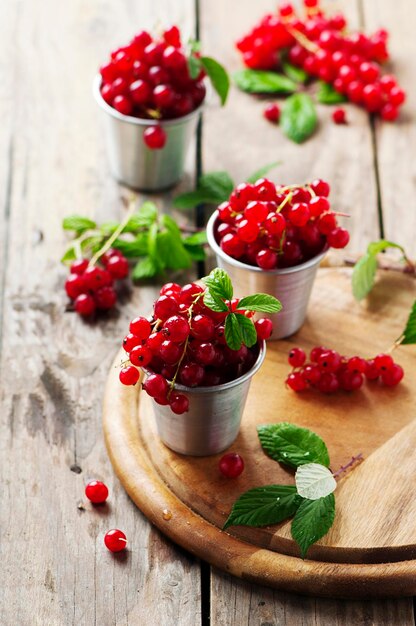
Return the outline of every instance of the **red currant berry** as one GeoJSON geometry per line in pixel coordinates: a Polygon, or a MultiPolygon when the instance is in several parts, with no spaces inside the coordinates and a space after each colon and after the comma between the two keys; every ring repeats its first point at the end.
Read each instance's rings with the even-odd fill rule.
{"type": "Polygon", "coordinates": [[[95,312],[96,307],[94,299],[91,295],[87,294],[80,294],[75,300],[74,306],[77,313],[83,316],[89,316],[95,312]]]}
{"type": "Polygon", "coordinates": [[[143,134],[143,139],[145,144],[148,148],[152,150],[163,149],[166,143],[167,137],[165,132],[161,126],[151,126],[146,129],[143,134]]]}
{"type": "Polygon", "coordinates": [[[188,387],[194,387],[198,386],[202,382],[204,375],[204,370],[202,366],[196,363],[188,363],[181,368],[179,373],[179,377],[182,384],[188,387]]]}
{"type": "Polygon", "coordinates": [[[172,394],[169,401],[170,407],[172,411],[176,414],[183,414],[189,410],[189,399],[185,395],[181,394],[172,394]]]}
{"type": "Polygon", "coordinates": [[[100,67],[99,71],[103,79],[106,83],[110,83],[116,79],[117,75],[117,71],[113,63],[109,62],[109,63],[105,64],[100,67]]]}
{"type": "Polygon", "coordinates": [[[177,26],[172,26],[166,30],[163,34],[163,38],[165,42],[169,45],[176,47],[180,47],[181,45],[181,39],[180,32],[177,26]]]}
{"type": "Polygon", "coordinates": [[[328,197],[330,191],[330,187],[328,183],[320,179],[315,179],[310,185],[310,186],[313,190],[315,194],[319,196],[328,197]]]}
{"type": "Polygon", "coordinates": [[[173,46],[167,46],[163,53],[163,62],[165,67],[174,70],[180,70],[186,66],[186,58],[182,52],[173,46]]]}
{"type": "Polygon", "coordinates": [[[186,284],[181,290],[179,297],[180,302],[189,305],[194,302],[197,297],[204,293],[205,290],[202,286],[195,283],[186,284]]]}
{"type": "Polygon", "coordinates": [[[323,371],[328,372],[336,372],[340,367],[342,363],[341,356],[336,351],[332,350],[328,350],[321,353],[317,360],[318,367],[323,371]]]}
{"type": "Polygon", "coordinates": [[[129,265],[127,260],[124,256],[120,255],[113,255],[108,261],[106,266],[108,271],[114,279],[123,279],[127,277],[129,273],[129,265]]]}
{"type": "Polygon", "coordinates": [[[253,221],[259,223],[263,223],[266,219],[269,213],[269,206],[267,202],[254,201],[248,203],[244,213],[245,218],[253,221]]]}
{"type": "Polygon", "coordinates": [[[263,114],[266,120],[273,123],[277,123],[279,121],[280,115],[280,109],[277,104],[273,103],[267,105],[263,112],[263,114]]]}
{"type": "Polygon", "coordinates": [[[309,384],[315,386],[319,381],[321,377],[321,371],[318,366],[313,364],[310,364],[305,366],[301,372],[303,379],[309,384]]]}
{"type": "Polygon", "coordinates": [[[190,332],[190,327],[188,321],[184,318],[178,315],[174,315],[166,320],[163,326],[162,332],[165,337],[176,343],[182,343],[188,336],[190,332]]]}
{"type": "Polygon", "coordinates": [[[86,287],[91,290],[95,291],[105,286],[111,286],[113,281],[111,275],[107,270],[97,266],[89,266],[86,270],[83,275],[86,287]]]}
{"type": "Polygon", "coordinates": [[[166,340],[161,343],[159,350],[159,354],[163,361],[169,365],[173,365],[177,363],[180,359],[183,353],[183,349],[180,345],[169,340],[166,340]]]}
{"type": "Polygon", "coordinates": [[[286,382],[287,386],[294,391],[297,392],[303,391],[307,388],[307,384],[300,372],[293,372],[287,377],[286,382]]]}
{"type": "Polygon", "coordinates": [[[123,115],[129,116],[133,110],[133,105],[131,101],[127,96],[121,95],[117,95],[113,100],[112,104],[113,108],[123,115]]]}
{"type": "Polygon", "coordinates": [[[156,301],[154,305],[154,314],[157,319],[161,319],[163,321],[167,320],[168,318],[177,314],[178,310],[178,302],[174,298],[170,296],[162,295],[156,301]]]}
{"type": "Polygon", "coordinates": [[[124,337],[123,341],[123,345],[122,343],[124,350],[128,353],[130,353],[134,347],[135,347],[142,344],[142,339],[139,337],[130,333],[129,333],[124,337]]]}
{"type": "Polygon", "coordinates": [[[117,299],[117,295],[114,289],[109,286],[105,286],[98,290],[94,293],[94,297],[95,303],[98,309],[104,311],[109,310],[115,306],[117,299]]]}
{"type": "Polygon", "coordinates": [[[366,361],[366,366],[365,375],[368,380],[374,380],[378,379],[380,375],[380,371],[376,365],[373,359],[366,361]]]}
{"type": "Polygon", "coordinates": [[[105,545],[109,551],[114,552],[119,552],[125,549],[127,545],[127,541],[126,536],[121,530],[116,529],[112,529],[107,532],[104,537],[104,541],[105,545]]]}
{"type": "Polygon", "coordinates": [[[295,347],[290,350],[288,357],[288,360],[289,364],[293,367],[300,367],[305,363],[306,359],[306,354],[301,348],[295,347]]]}
{"type": "Polygon", "coordinates": [[[65,290],[69,298],[74,299],[78,297],[79,295],[84,293],[87,289],[86,284],[85,286],[85,281],[82,275],[73,273],[75,274],[70,274],[66,280],[65,285],[65,290]]]}
{"type": "Polygon", "coordinates": [[[127,94],[128,90],[128,84],[127,80],[121,77],[117,77],[113,82],[111,86],[111,90],[113,98],[120,95],[123,95],[127,94]]]}
{"type": "Polygon", "coordinates": [[[220,246],[223,251],[230,256],[234,258],[239,258],[244,254],[245,248],[244,244],[239,237],[235,234],[229,234],[224,235],[220,242],[220,246]]]}
{"type": "Polygon", "coordinates": [[[394,86],[396,87],[392,87],[388,96],[390,103],[396,106],[399,106],[403,104],[406,98],[406,94],[400,87],[394,86]]]}
{"type": "Polygon", "coordinates": [[[254,242],[257,238],[259,234],[260,227],[256,222],[246,219],[242,219],[238,224],[238,236],[240,240],[246,243],[254,242]]]}
{"type": "Polygon", "coordinates": [[[101,256],[100,261],[105,267],[107,266],[109,259],[113,257],[114,256],[123,256],[121,252],[120,251],[116,249],[110,248],[101,256]]]}
{"type": "Polygon", "coordinates": [[[147,378],[143,384],[143,389],[147,392],[149,396],[154,397],[161,397],[167,394],[169,386],[165,378],[160,374],[150,374],[147,378]]]}
{"type": "Polygon", "coordinates": [[[172,295],[172,293],[176,293],[178,294],[180,293],[182,288],[179,284],[171,282],[170,282],[164,285],[160,290],[160,295],[166,295],[166,291],[167,292],[173,292],[168,294],[167,295],[172,295]]]}
{"type": "Polygon", "coordinates": [[[391,369],[383,372],[381,376],[381,379],[384,385],[391,387],[396,386],[402,379],[404,375],[404,371],[402,367],[398,364],[394,364],[391,369]]]}
{"type": "Polygon", "coordinates": [[[226,453],[219,461],[219,470],[224,477],[229,478],[236,478],[241,475],[244,469],[244,463],[243,459],[239,454],[235,453],[226,453]]]}
{"type": "Polygon", "coordinates": [[[305,203],[301,202],[293,205],[289,212],[288,218],[293,225],[297,227],[301,227],[306,225],[306,224],[310,218],[310,211],[308,205],[305,203]]]}
{"type": "Polygon", "coordinates": [[[92,503],[96,504],[100,504],[104,503],[107,499],[109,494],[107,486],[101,481],[93,480],[88,483],[85,488],[85,495],[92,503]]]}
{"type": "Polygon", "coordinates": [[[128,366],[120,370],[119,377],[121,383],[128,386],[132,386],[136,384],[140,377],[140,372],[134,366],[128,366]]]}
{"type": "Polygon", "coordinates": [[[153,91],[153,98],[155,103],[157,107],[162,108],[169,108],[173,103],[175,99],[175,94],[171,86],[164,84],[160,84],[155,87],[153,91]]]}
{"type": "Polygon", "coordinates": [[[150,335],[146,341],[146,346],[154,353],[158,352],[158,350],[162,342],[163,342],[164,338],[161,332],[155,332],[150,335]]]}
{"type": "Polygon", "coordinates": [[[133,365],[138,366],[145,367],[151,362],[153,355],[152,351],[146,346],[141,346],[139,345],[134,347],[131,351],[129,355],[130,361],[133,365]]]}
{"type": "Polygon", "coordinates": [[[193,336],[204,341],[208,341],[214,337],[215,329],[215,324],[211,317],[202,314],[198,314],[192,319],[191,326],[191,332],[193,336]]]}
{"type": "Polygon", "coordinates": [[[192,352],[196,361],[202,365],[205,366],[213,364],[216,358],[216,348],[212,343],[208,342],[204,342],[199,340],[194,340],[191,345],[192,352]]]}
{"type": "Polygon", "coordinates": [[[143,105],[147,103],[150,99],[152,94],[150,84],[143,80],[139,78],[139,79],[131,83],[129,87],[129,92],[132,99],[135,104],[139,105],[143,105]]]}
{"type": "Polygon", "coordinates": [[[317,224],[319,230],[322,234],[327,235],[331,232],[335,230],[337,226],[336,216],[332,213],[328,212],[330,213],[325,213],[319,217],[317,224]]]}
{"type": "Polygon", "coordinates": [[[70,268],[71,274],[76,274],[81,275],[84,273],[87,268],[89,264],[89,260],[87,259],[78,259],[72,263],[70,268]]]}
{"type": "Polygon", "coordinates": [[[392,369],[394,365],[394,361],[392,357],[390,355],[386,354],[378,354],[374,359],[374,363],[380,373],[391,370],[392,369]]]}
{"type": "Polygon", "coordinates": [[[310,200],[309,205],[310,217],[318,217],[324,213],[328,212],[330,209],[330,204],[326,197],[316,196],[310,200]]]}
{"type": "Polygon", "coordinates": [[[329,246],[338,249],[343,248],[349,243],[350,237],[349,233],[346,229],[340,228],[336,228],[327,234],[327,241],[329,246]]]}
{"type": "Polygon", "coordinates": [[[276,268],[277,264],[277,260],[278,258],[276,253],[269,249],[266,248],[259,251],[256,256],[256,262],[259,267],[264,270],[271,270],[276,268]]]}
{"type": "Polygon", "coordinates": [[[359,389],[362,385],[364,381],[364,377],[360,372],[354,371],[345,370],[340,374],[339,379],[340,384],[343,390],[348,391],[354,391],[359,389]]]}
{"type": "Polygon", "coordinates": [[[399,114],[399,108],[388,102],[387,103],[383,105],[382,109],[380,114],[382,119],[385,121],[395,121],[397,118],[399,114]]]}
{"type": "Polygon", "coordinates": [[[277,238],[281,237],[286,227],[286,221],[282,214],[274,212],[270,212],[268,215],[264,225],[269,235],[272,235],[277,238]]]}
{"type": "Polygon", "coordinates": [[[151,325],[149,321],[144,317],[139,317],[135,318],[130,322],[129,329],[132,334],[136,336],[141,340],[146,340],[150,336],[151,330],[151,325]]]}
{"type": "Polygon", "coordinates": [[[336,108],[332,113],[332,117],[334,122],[337,124],[346,124],[347,122],[345,109],[340,108],[336,108]]]}
{"type": "Polygon", "coordinates": [[[318,360],[320,356],[323,352],[327,352],[326,348],[322,346],[317,346],[312,349],[310,353],[310,360],[313,362],[318,362],[318,360]]]}
{"type": "Polygon", "coordinates": [[[321,393],[328,394],[336,393],[339,390],[340,384],[337,377],[334,373],[323,373],[318,383],[317,382],[317,387],[321,393]]]}
{"type": "Polygon", "coordinates": [[[347,369],[352,372],[365,373],[367,369],[367,364],[366,360],[362,358],[357,356],[352,356],[354,357],[349,358],[347,362],[347,369]]]}
{"type": "Polygon", "coordinates": [[[255,327],[257,332],[257,336],[259,340],[266,340],[270,338],[272,334],[273,330],[273,324],[271,320],[267,318],[261,318],[255,322],[255,327]]]}

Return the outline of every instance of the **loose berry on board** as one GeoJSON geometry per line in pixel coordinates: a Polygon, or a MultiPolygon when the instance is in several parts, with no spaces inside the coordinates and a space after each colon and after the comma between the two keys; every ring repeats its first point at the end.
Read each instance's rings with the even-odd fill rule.
{"type": "Polygon", "coordinates": [[[229,478],[236,478],[241,475],[244,470],[244,460],[239,454],[235,453],[226,453],[219,461],[219,470],[224,477],[229,478]]]}
{"type": "Polygon", "coordinates": [[[107,532],[104,537],[104,543],[108,550],[114,553],[119,552],[125,549],[127,545],[127,541],[125,533],[118,529],[112,529],[107,532]]]}
{"type": "Polygon", "coordinates": [[[101,504],[105,502],[108,497],[108,489],[106,485],[100,481],[94,480],[88,483],[85,488],[85,495],[92,503],[97,504],[101,504]]]}

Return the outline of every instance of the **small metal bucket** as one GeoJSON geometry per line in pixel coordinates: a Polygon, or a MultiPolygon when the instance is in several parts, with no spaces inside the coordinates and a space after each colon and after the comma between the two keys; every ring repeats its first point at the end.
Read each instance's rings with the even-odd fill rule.
{"type": "Polygon", "coordinates": [[[152,400],[159,436],[165,445],[176,452],[186,455],[197,456],[205,456],[217,454],[230,446],[237,437],[246,400],[251,380],[264,361],[266,349],[263,341],[256,361],[252,368],[246,373],[237,379],[224,384],[215,386],[190,388],[177,384],[174,389],[180,393],[184,393],[189,399],[189,411],[181,415],[174,414],[168,406],[158,404],[152,400]]]}
{"type": "Polygon", "coordinates": [[[216,255],[217,266],[226,270],[230,277],[234,287],[234,296],[241,297],[257,293],[266,293],[274,296],[279,299],[282,304],[282,310],[275,314],[262,314],[262,317],[267,317],[272,320],[274,329],[271,339],[276,340],[292,335],[301,327],[305,319],[309,300],[318,267],[325,254],[326,250],[308,261],[297,266],[267,271],[241,262],[224,253],[216,241],[214,234],[215,226],[218,216],[218,211],[214,211],[207,224],[207,236],[209,245],[216,255]]]}
{"type": "Polygon", "coordinates": [[[158,191],[169,188],[178,182],[183,174],[186,154],[190,144],[191,139],[195,133],[202,109],[202,105],[186,116],[170,120],[151,120],[132,117],[121,114],[105,102],[100,93],[101,78],[98,74],[94,81],[93,88],[94,96],[98,104],[105,114],[105,134],[110,167],[113,176],[121,183],[133,188],[145,191],[158,191]],[[165,146],[161,149],[152,150],[147,147],[143,140],[143,133],[148,127],[160,125],[166,133],[167,139],[165,146]]]}

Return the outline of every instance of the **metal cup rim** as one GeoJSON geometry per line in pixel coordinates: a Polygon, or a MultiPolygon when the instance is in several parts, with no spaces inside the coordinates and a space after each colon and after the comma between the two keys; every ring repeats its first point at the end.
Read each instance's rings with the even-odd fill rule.
{"type": "MultiPolygon", "coordinates": [[[[266,342],[263,340],[260,344],[258,357],[257,358],[251,369],[241,376],[229,382],[218,385],[202,387],[189,387],[175,383],[175,390],[188,394],[201,395],[224,391],[240,385],[247,381],[255,375],[264,361],[266,353],[266,342]]],[[[142,368],[145,373],[153,373],[146,368],[142,368]]]]}
{"type": "Polygon", "coordinates": [[[208,242],[209,245],[216,255],[220,257],[230,265],[244,270],[271,275],[282,275],[296,273],[320,263],[328,251],[327,245],[322,252],[303,263],[296,266],[271,270],[264,270],[256,266],[252,266],[237,260],[223,252],[223,251],[216,241],[214,234],[214,227],[218,217],[218,210],[215,210],[209,219],[206,230],[208,242]]]}
{"type": "Polygon", "coordinates": [[[122,114],[106,103],[101,94],[100,89],[102,80],[100,74],[97,74],[93,81],[93,95],[98,105],[107,113],[116,119],[122,122],[132,124],[138,126],[158,126],[168,127],[185,124],[190,119],[191,119],[200,113],[204,107],[205,98],[200,106],[188,114],[184,116],[169,120],[156,120],[140,118],[135,117],[122,114]]]}

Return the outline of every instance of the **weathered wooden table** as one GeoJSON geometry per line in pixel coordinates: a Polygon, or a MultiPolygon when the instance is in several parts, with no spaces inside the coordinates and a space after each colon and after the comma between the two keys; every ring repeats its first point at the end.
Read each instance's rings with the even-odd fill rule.
{"type": "MultiPolygon", "coordinates": [[[[213,570],[174,546],[149,525],[116,480],[105,450],[101,432],[101,398],[106,375],[130,317],[147,310],[156,289],[148,287],[136,288],[119,309],[97,326],[84,323],[75,315],[65,311],[64,270],[58,263],[65,241],[60,226],[63,216],[77,212],[103,220],[120,216],[120,189],[109,175],[99,117],[89,88],[96,69],[111,47],[129,38],[136,29],[166,22],[186,24],[191,35],[198,31],[206,53],[216,55],[231,71],[240,65],[232,44],[263,12],[274,9],[275,2],[254,3],[247,0],[156,0],[152,2],[77,0],[56,3],[51,0],[10,0],[0,4],[1,61],[0,192],[1,376],[1,389],[0,620],[5,626],[182,625],[241,626],[365,624],[408,626],[414,623],[413,599],[347,601],[306,598],[251,585],[213,570]],[[86,480],[93,477],[103,479],[112,490],[108,506],[99,509],[79,508],[86,480]],[[129,551],[115,558],[103,548],[103,533],[110,527],[122,527],[129,539],[129,551]]],[[[330,120],[330,110],[321,106],[319,132],[301,147],[291,143],[261,119],[262,103],[234,90],[224,111],[210,106],[204,116],[202,149],[194,147],[181,190],[192,188],[201,158],[205,171],[226,169],[239,181],[258,167],[279,158],[282,162],[273,179],[292,183],[319,176],[331,181],[334,205],[351,213],[351,254],[357,253],[382,234],[406,246],[415,256],[416,214],[412,205],[416,189],[416,168],[411,147],[416,142],[416,131],[410,114],[416,100],[414,52],[416,10],[407,0],[344,0],[336,4],[346,12],[353,27],[362,26],[371,31],[383,25],[390,30],[394,67],[410,98],[398,124],[372,124],[364,111],[348,106],[349,126],[337,128],[330,120]]],[[[161,207],[169,207],[171,193],[155,198],[161,207]]]]}

